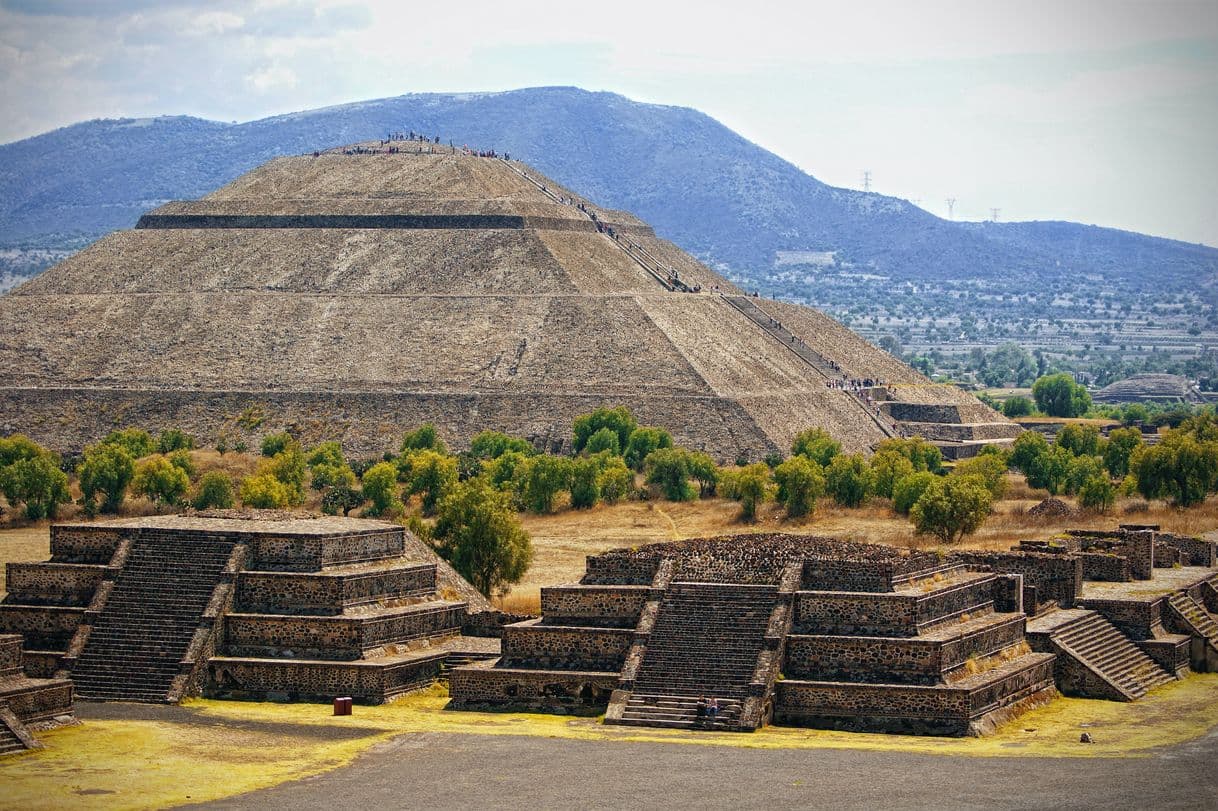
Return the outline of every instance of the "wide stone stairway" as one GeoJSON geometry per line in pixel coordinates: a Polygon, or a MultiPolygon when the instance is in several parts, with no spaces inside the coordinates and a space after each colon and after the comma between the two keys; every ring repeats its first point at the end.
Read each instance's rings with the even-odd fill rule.
{"type": "MultiPolygon", "coordinates": [[[[633,689],[618,723],[689,728],[699,724],[695,708],[699,697],[715,698],[721,708],[713,728],[730,729],[740,728],[742,707],[749,693],[766,641],[766,634],[777,597],[777,586],[704,583],[673,583],[666,592],[650,636],[633,689]]],[[[711,723],[701,722],[701,726],[712,728],[711,723]]]]}
{"type": "Polygon", "coordinates": [[[167,702],[175,699],[169,694],[182,670],[182,663],[235,548],[233,541],[199,535],[148,534],[135,538],[128,556],[99,615],[94,620],[83,649],[71,672],[77,695],[81,699],[167,702]]]}
{"type": "Polygon", "coordinates": [[[1170,675],[1099,612],[1080,609],[1053,611],[1029,622],[1027,632],[1035,649],[1058,654],[1058,682],[1064,692],[1127,701],[1137,700],[1155,687],[1174,680],[1170,675]]]}

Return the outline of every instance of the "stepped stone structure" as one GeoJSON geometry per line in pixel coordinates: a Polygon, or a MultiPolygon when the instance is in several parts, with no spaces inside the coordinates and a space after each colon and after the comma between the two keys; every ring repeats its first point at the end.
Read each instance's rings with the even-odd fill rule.
{"type": "Polygon", "coordinates": [[[39,747],[32,730],[74,722],[73,711],[73,690],[71,681],[61,678],[31,678],[25,674],[21,635],[3,633],[0,637],[0,757],[39,747]]]}
{"type": "Polygon", "coordinates": [[[209,439],[223,432],[251,443],[271,430],[292,429],[305,441],[340,438],[348,454],[376,454],[394,445],[403,430],[433,420],[455,445],[490,427],[525,436],[548,450],[565,446],[572,418],[601,405],[626,404],[642,422],[666,427],[682,443],[728,461],[787,449],[797,431],[819,425],[852,450],[865,450],[889,436],[918,434],[939,443],[950,458],[971,455],[984,443],[1009,441],[1019,429],[963,391],[932,382],[814,309],[750,297],[625,212],[604,210],[518,161],[449,152],[433,145],[373,144],[274,160],[198,201],[167,203],[143,217],[135,229],[113,233],[0,299],[0,433],[21,431],[61,451],[75,451],[118,426],[178,427],[209,439]]]}
{"type": "Polygon", "coordinates": [[[543,618],[504,627],[502,657],[455,668],[449,676],[453,704],[462,707],[508,705],[567,711],[606,709],[606,723],[751,731],[768,722],[821,727],[955,735],[980,734],[999,721],[1056,695],[1053,677],[1054,654],[1032,652],[1025,641],[1021,577],[942,562],[935,554],[803,536],[759,535],[653,545],[590,556],[581,583],[542,589],[543,618]],[[696,715],[699,698],[715,697],[721,710],[713,721],[696,715]]]}
{"type": "Polygon", "coordinates": [[[80,699],[173,702],[191,694],[312,700],[345,696],[376,704],[436,680],[450,661],[463,662],[498,653],[499,639],[463,637],[462,631],[497,634],[498,618],[482,596],[403,527],[376,521],[263,512],[216,512],[52,526],[50,562],[7,564],[7,597],[0,606],[0,632],[20,634],[26,647],[24,671],[32,677],[61,679],[70,674],[80,699]]]}

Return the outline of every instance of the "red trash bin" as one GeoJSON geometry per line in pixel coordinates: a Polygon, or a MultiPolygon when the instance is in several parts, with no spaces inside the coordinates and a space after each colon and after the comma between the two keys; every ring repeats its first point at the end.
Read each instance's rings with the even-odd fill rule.
{"type": "Polygon", "coordinates": [[[352,714],[353,700],[351,697],[339,697],[334,699],[333,706],[333,714],[336,716],[348,716],[352,714]]]}

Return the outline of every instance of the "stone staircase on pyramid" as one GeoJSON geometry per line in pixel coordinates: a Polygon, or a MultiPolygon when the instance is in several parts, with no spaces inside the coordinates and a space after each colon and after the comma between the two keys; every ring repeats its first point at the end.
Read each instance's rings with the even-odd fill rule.
{"type": "Polygon", "coordinates": [[[663,599],[634,683],[621,714],[612,723],[687,728],[698,725],[720,729],[750,729],[750,719],[743,717],[744,705],[753,688],[761,654],[765,651],[767,630],[776,605],[777,587],[762,585],[673,582],[663,599]],[[716,699],[721,709],[713,724],[696,717],[697,701],[702,697],[716,699]]]}
{"type": "Polygon", "coordinates": [[[136,537],[99,613],[86,625],[84,646],[75,662],[67,661],[79,697],[88,700],[115,700],[149,702],[171,702],[179,700],[193,669],[200,664],[199,652],[211,634],[216,613],[207,611],[231,589],[232,575],[239,565],[234,559],[244,554],[244,547],[227,538],[145,531],[136,537]]]}
{"type": "MultiPolygon", "coordinates": [[[[1164,608],[1165,620],[1176,632],[1191,635],[1194,647],[1192,658],[1196,664],[1204,663],[1204,669],[1210,672],[1218,672],[1218,621],[1206,610],[1206,606],[1184,592],[1176,592],[1168,596],[1164,608]]],[[[1206,581],[1211,587],[1213,581],[1206,581]]]]}
{"type": "Polygon", "coordinates": [[[1055,673],[1059,689],[1068,694],[1122,701],[1136,701],[1153,688],[1173,680],[1174,676],[1161,667],[1099,612],[1085,609],[1065,609],[1051,612],[1029,621],[1027,635],[1034,649],[1058,654],[1055,673]]]}

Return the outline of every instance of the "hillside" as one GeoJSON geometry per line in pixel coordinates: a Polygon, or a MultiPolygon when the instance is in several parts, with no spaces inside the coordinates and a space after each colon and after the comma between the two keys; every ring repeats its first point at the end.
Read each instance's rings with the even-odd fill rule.
{"type": "Polygon", "coordinates": [[[1196,377],[1218,376],[1211,357],[1218,348],[1218,249],[1108,229],[1063,222],[971,223],[945,221],[903,200],[828,186],[695,110],[637,103],[617,95],[567,88],[538,88],[503,93],[405,95],[231,125],[186,117],[86,122],[0,147],[0,292],[105,233],[133,225],[141,213],[167,200],[202,196],[271,158],[411,129],[461,144],[506,151],[607,207],[632,211],[676,244],[745,288],[823,308],[875,341],[890,334],[911,354],[933,354],[935,368],[967,377],[969,350],[1011,341],[1044,353],[1055,367],[1094,372],[1101,384],[1133,372],[1166,371],[1196,377]]]}

